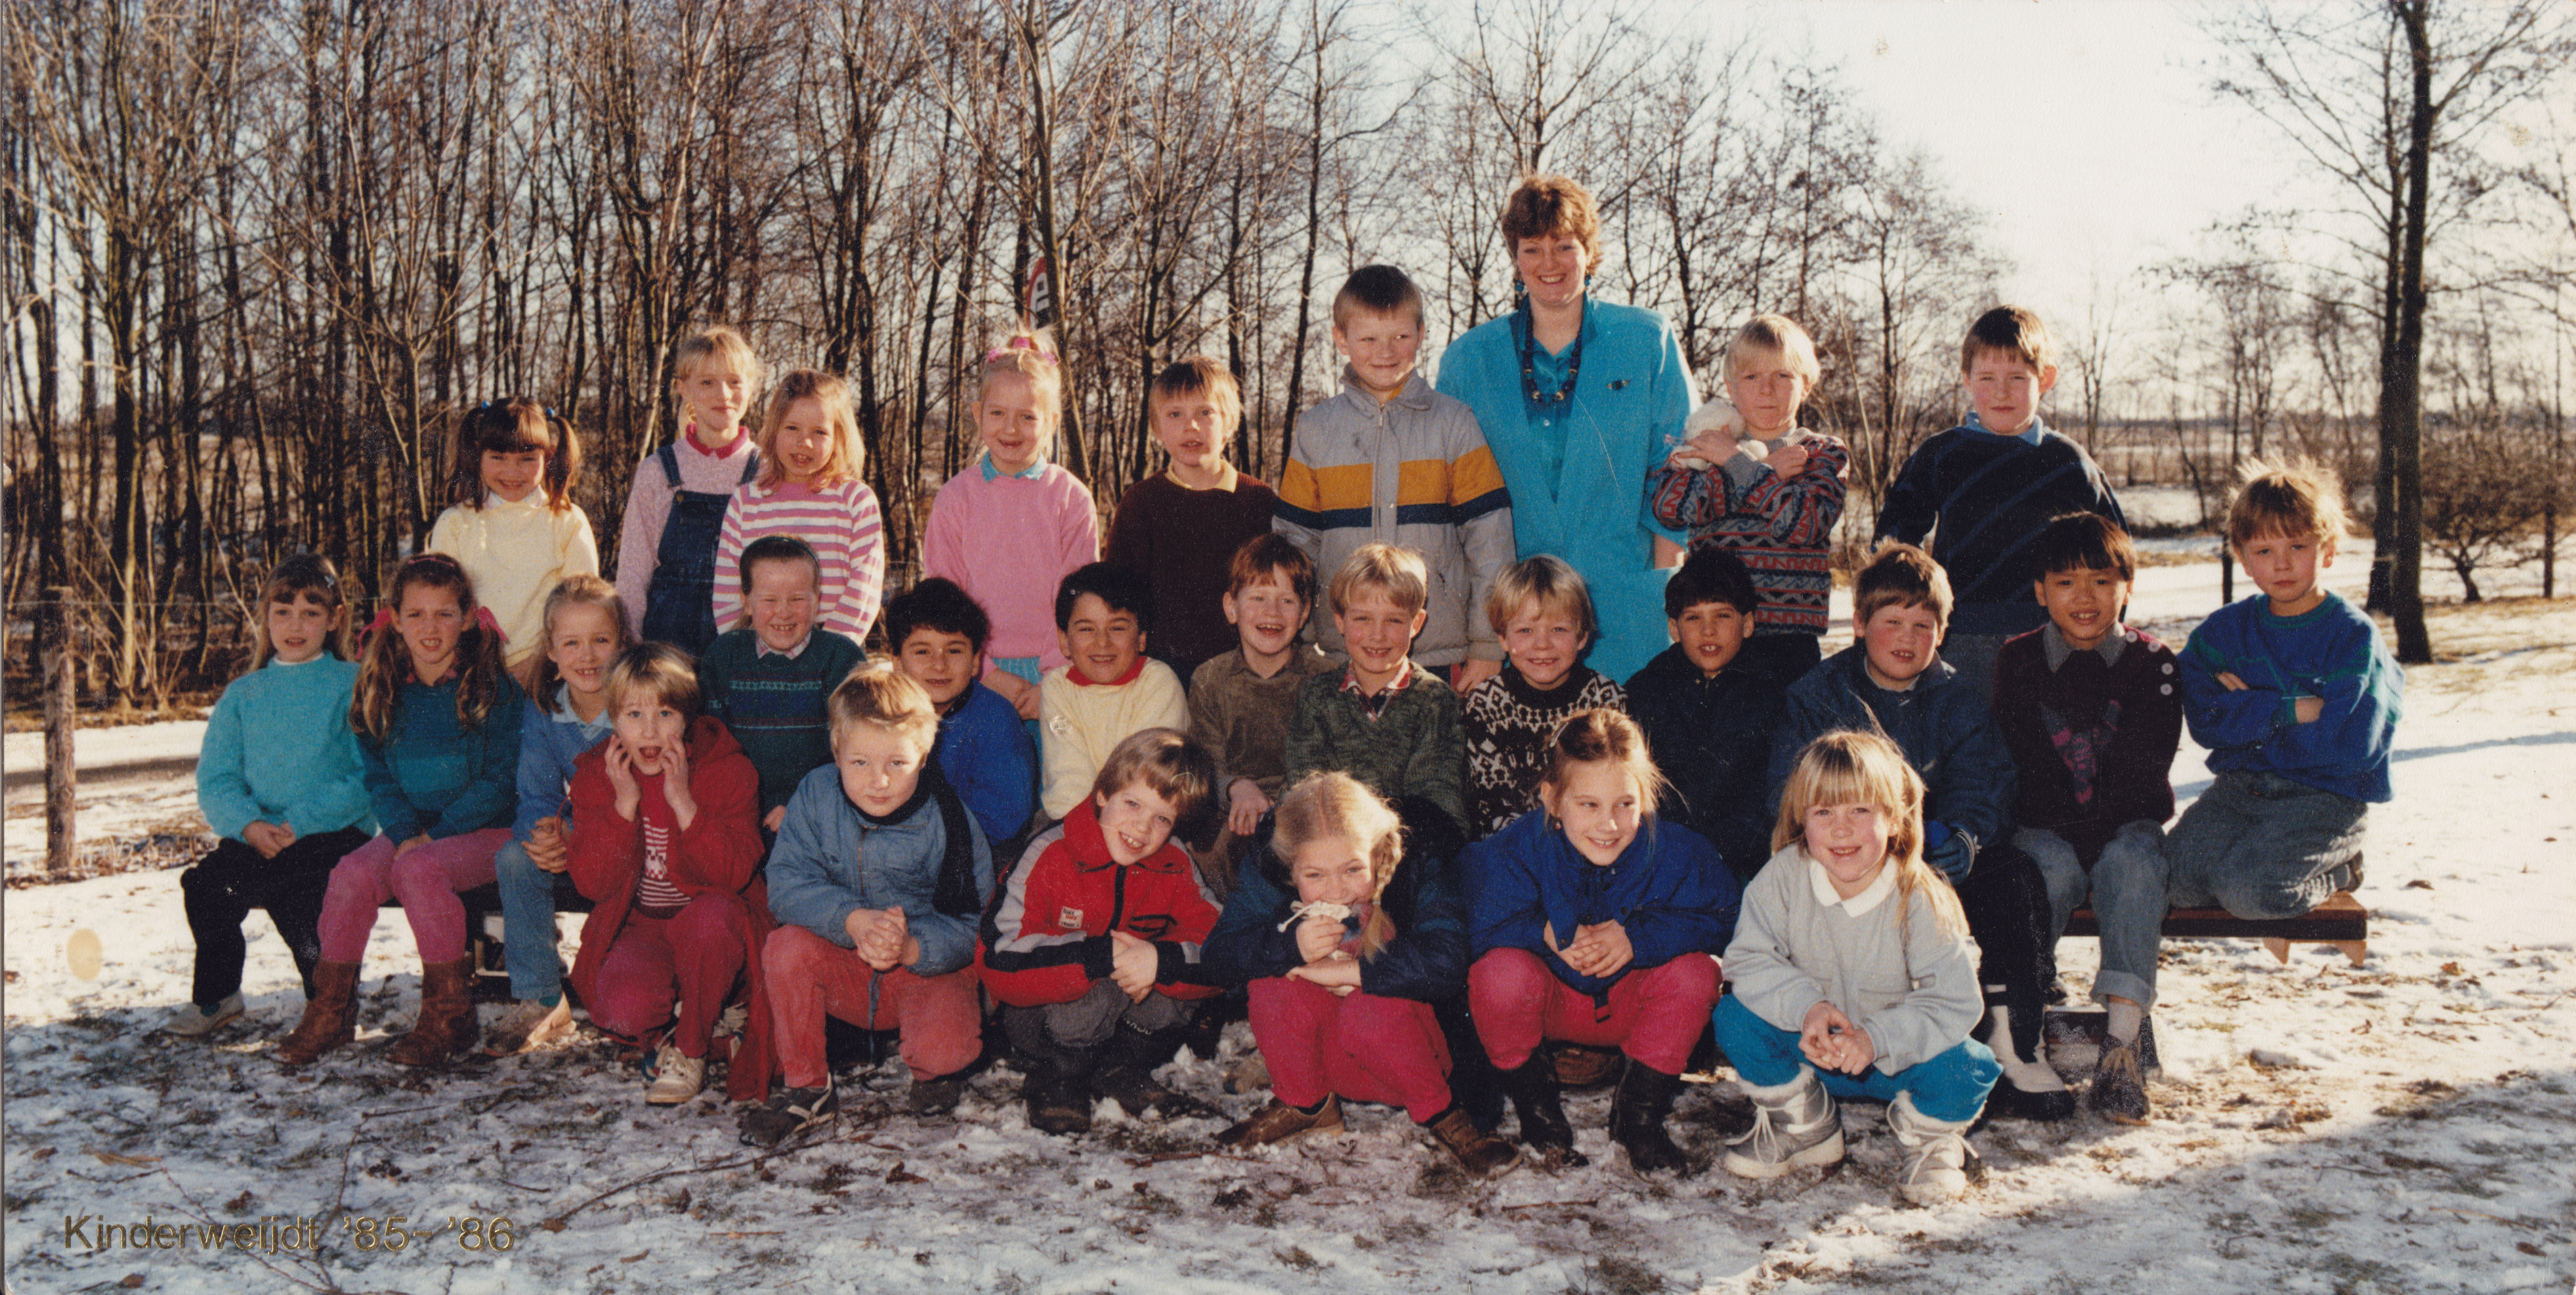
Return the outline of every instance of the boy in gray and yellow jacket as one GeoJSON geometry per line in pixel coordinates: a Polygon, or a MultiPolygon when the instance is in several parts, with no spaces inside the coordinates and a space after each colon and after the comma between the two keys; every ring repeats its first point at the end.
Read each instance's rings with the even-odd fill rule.
{"type": "MultiPolygon", "coordinates": [[[[1319,582],[1328,584],[1356,549],[1376,541],[1420,552],[1431,571],[1427,621],[1411,655],[1422,664],[1445,667],[1464,663],[1457,686],[1462,690],[1497,672],[1504,654],[1478,610],[1496,574],[1515,559],[1510,503],[1499,468],[1468,406],[1435,392],[1415,369],[1422,336],[1422,298],[1403,272],[1383,265],[1357,270],[1335,298],[1333,337],[1346,359],[1343,391],[1301,414],[1280,483],[1274,527],[1309,555],[1319,582]]],[[[1327,620],[1317,618],[1318,638],[1326,652],[1342,654],[1340,634],[1327,620]]]]}

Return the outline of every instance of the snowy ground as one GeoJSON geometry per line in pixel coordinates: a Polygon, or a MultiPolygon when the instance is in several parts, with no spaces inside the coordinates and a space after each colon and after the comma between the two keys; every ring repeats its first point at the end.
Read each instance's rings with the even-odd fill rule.
{"type": "MultiPolygon", "coordinates": [[[[1207,1155],[1216,1119],[1145,1125],[1111,1117],[1093,1137],[1059,1141],[1025,1129],[1007,1070],[986,1074],[956,1119],[924,1123],[887,1112],[893,1072],[842,1081],[857,1113],[826,1140],[763,1159],[737,1146],[715,1093],[673,1112],[645,1108],[639,1080],[602,1041],[427,1076],[394,1071],[374,1054],[412,1012],[417,972],[399,919],[381,921],[368,961],[360,1049],[298,1076],[282,1075],[264,1054],[301,1005],[283,947],[253,919],[250,1019],[199,1045],[150,1033],[185,991],[190,952],[173,871],[141,871],[5,892],[5,1271],[9,1290],[390,1290],[1213,1291],[1294,1289],[1503,1291],[2473,1292],[2570,1289],[2576,1277],[2576,704],[2576,603],[2438,611],[2433,632],[2449,662],[2411,672],[2393,804],[2376,812],[2364,901],[2375,915],[2367,965],[2310,947],[2281,967],[2249,942],[2185,941],[2167,945],[2157,1120],[2149,1126],[1992,1124],[1975,1136],[1981,1174],[1965,1201],[1931,1211],[1899,1207],[1889,1181],[1894,1149],[1875,1108],[1846,1108],[1854,1159],[1839,1170],[1751,1186],[1713,1170],[1681,1181],[1639,1181],[1601,1137],[1606,1095],[1570,1100],[1592,1167],[1469,1184],[1411,1136],[1399,1112],[1361,1109],[1349,1140],[1242,1157],[1207,1155]],[[353,1218],[399,1214],[421,1227],[507,1216],[514,1247],[469,1253],[452,1230],[392,1253],[355,1246],[353,1218]],[[329,1214],[322,1254],[203,1252],[200,1228],[329,1214]],[[84,1214],[93,1244],[103,1223],[184,1224],[187,1250],[87,1249],[64,1231],[84,1214]],[[103,938],[104,973],[75,980],[63,951],[80,928],[103,938]]],[[[184,826],[188,779],[167,773],[99,787],[83,833],[104,851],[120,829],[184,826]]],[[[2150,568],[2135,615],[2176,642],[2216,599],[2212,566],[2150,568]]],[[[1676,1125],[1704,1157],[1749,1117],[1728,1072],[1687,1092],[1676,1125]]],[[[145,760],[176,739],[161,726],[104,734],[82,761],[145,760]]],[[[1221,1093],[1221,1065],[1187,1061],[1164,1078],[1240,1114],[1259,1099],[1221,1093]]],[[[40,827],[12,794],[7,846],[14,877],[40,827]]],[[[2075,939],[2061,950],[2070,988],[2088,985],[2094,943],[2075,939]]],[[[2174,775],[2186,799],[2207,783],[2195,751],[2174,775]]],[[[2366,564],[2349,554],[2335,574],[2356,585],[2366,564]]]]}

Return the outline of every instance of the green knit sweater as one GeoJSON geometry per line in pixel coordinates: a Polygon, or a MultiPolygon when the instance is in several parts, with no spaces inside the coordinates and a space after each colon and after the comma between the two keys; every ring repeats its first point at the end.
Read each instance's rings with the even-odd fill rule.
{"type": "Polygon", "coordinates": [[[1454,692],[1432,670],[1413,662],[1409,684],[1388,700],[1378,718],[1368,718],[1357,691],[1343,691],[1347,670],[1332,670],[1312,676],[1301,685],[1286,740],[1286,785],[1293,787],[1305,774],[1324,769],[1343,771],[1394,801],[1417,795],[1442,809],[1463,829],[1467,820],[1464,790],[1465,751],[1459,702],[1454,692]]]}

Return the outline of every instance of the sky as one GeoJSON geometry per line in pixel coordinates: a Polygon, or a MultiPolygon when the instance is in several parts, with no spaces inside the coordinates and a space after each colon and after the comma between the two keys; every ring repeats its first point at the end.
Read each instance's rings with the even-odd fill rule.
{"type": "MultiPolygon", "coordinates": [[[[1711,32],[1754,31],[1775,49],[1812,51],[1815,63],[1838,64],[1892,143],[1929,150],[1958,196],[1987,215],[1993,244],[2016,267],[2001,285],[2008,297],[2070,322],[2084,313],[2098,280],[2106,289],[2139,268],[2194,251],[2199,231],[2254,204],[2320,202],[2330,197],[2301,172],[2302,157],[2284,136],[2240,106],[2221,102],[2208,90],[2213,47],[2195,25],[2204,5],[2127,0],[1774,0],[1731,6],[1655,0],[1652,20],[1711,32]]],[[[2133,282],[2121,291],[2131,303],[2146,289],[2133,282]]]]}

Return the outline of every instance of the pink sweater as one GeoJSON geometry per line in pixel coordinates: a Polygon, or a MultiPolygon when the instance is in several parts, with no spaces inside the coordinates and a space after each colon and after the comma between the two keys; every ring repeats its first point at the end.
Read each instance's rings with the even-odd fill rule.
{"type": "MultiPolygon", "coordinates": [[[[655,456],[649,455],[636,469],[621,526],[615,585],[624,607],[629,634],[640,640],[647,593],[674,493],[655,456]]],[[[700,449],[685,428],[675,448],[683,490],[730,495],[740,485],[745,459],[754,449],[753,438],[745,428],[721,453],[710,454],[700,449]]]]}
{"type": "Polygon", "coordinates": [[[953,580],[982,605],[992,622],[987,658],[1036,657],[1049,669],[1065,665],[1052,612],[1057,585],[1073,570],[1099,559],[1098,520],[1089,490],[1062,468],[1047,462],[1030,477],[996,475],[987,481],[985,461],[979,459],[947,482],[938,492],[923,543],[923,573],[953,580]]]}
{"type": "Polygon", "coordinates": [[[717,554],[713,615],[719,629],[731,628],[744,611],[745,600],[737,563],[750,541],[772,535],[791,535],[811,544],[820,560],[821,576],[817,613],[824,626],[862,644],[879,613],[885,561],[879,504],[870,487],[853,479],[820,489],[785,482],[765,494],[757,484],[739,487],[727,508],[717,554]]]}

